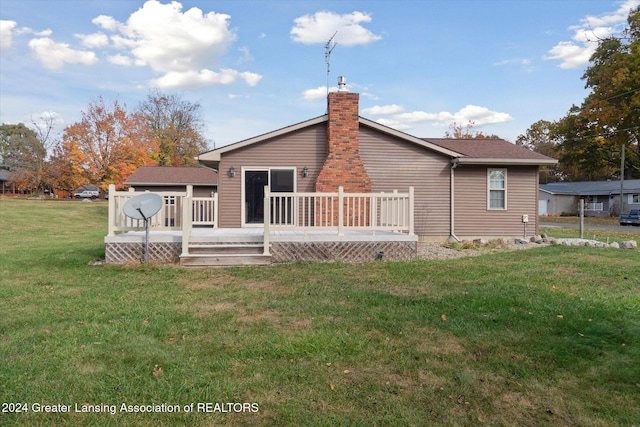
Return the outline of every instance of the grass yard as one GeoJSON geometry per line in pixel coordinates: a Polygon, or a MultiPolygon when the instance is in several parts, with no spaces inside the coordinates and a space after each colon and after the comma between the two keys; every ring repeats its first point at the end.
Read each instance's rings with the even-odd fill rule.
{"type": "Polygon", "coordinates": [[[103,202],[1,200],[0,205],[0,425],[271,426],[473,425],[562,426],[640,426],[640,251],[553,246],[443,261],[385,262],[362,264],[299,263],[266,267],[188,270],[169,265],[91,265],[104,255],[107,207],[103,202]]]}

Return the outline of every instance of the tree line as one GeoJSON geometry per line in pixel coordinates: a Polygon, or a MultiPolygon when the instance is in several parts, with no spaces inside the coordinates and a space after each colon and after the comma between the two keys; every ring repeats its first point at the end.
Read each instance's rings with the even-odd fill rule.
{"type": "Polygon", "coordinates": [[[156,89],[132,111],[128,111],[125,105],[116,100],[109,102],[99,96],[90,102],[80,121],[65,127],[60,140],[53,140],[52,133],[55,126],[55,117],[44,115],[28,124],[0,124],[0,166],[10,171],[10,179],[19,190],[27,190],[37,194],[42,194],[54,189],[73,189],[84,184],[94,184],[105,190],[110,183],[122,188],[123,182],[141,165],[193,166],[197,155],[209,147],[202,133],[204,128],[200,104],[186,101],[179,95],[163,93],[156,89]]]}
{"type": "Polygon", "coordinates": [[[582,77],[589,92],[580,106],[573,105],[565,116],[556,121],[541,120],[533,124],[525,133],[517,138],[516,142],[543,154],[559,159],[559,163],[540,178],[543,182],[562,181],[581,181],[640,178],[640,5],[631,11],[627,19],[628,26],[618,37],[612,36],[598,41],[598,47],[590,59],[590,64],[582,77]]]}

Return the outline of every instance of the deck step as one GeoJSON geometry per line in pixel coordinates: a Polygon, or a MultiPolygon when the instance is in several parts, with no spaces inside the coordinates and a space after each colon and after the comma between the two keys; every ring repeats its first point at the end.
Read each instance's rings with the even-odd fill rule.
{"type": "Polygon", "coordinates": [[[245,254],[249,255],[262,254],[264,250],[264,245],[261,243],[240,243],[236,244],[189,244],[189,254],[245,254]]]}
{"type": "Polygon", "coordinates": [[[271,259],[270,255],[256,254],[192,254],[180,257],[180,262],[183,267],[204,267],[227,266],[260,265],[266,265],[271,263],[271,259]]]}

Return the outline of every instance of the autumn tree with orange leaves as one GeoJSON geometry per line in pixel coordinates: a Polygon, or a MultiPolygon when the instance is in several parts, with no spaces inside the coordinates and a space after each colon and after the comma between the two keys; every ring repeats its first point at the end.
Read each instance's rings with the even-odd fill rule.
{"type": "Polygon", "coordinates": [[[104,191],[110,183],[122,188],[123,183],[139,166],[155,164],[154,154],[158,149],[159,143],[151,135],[143,116],[139,112],[127,113],[125,107],[116,100],[108,105],[102,97],[91,102],[86,112],[82,112],[82,120],[65,128],[61,144],[54,154],[55,159],[63,169],[60,174],[69,185],[90,183],[100,186],[104,191]]]}

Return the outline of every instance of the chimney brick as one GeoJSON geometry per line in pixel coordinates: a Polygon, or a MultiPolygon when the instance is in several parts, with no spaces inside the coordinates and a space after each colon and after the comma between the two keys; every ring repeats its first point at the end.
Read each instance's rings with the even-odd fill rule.
{"type": "Polygon", "coordinates": [[[371,182],[359,154],[359,94],[347,92],[331,92],[328,97],[328,126],[327,157],[316,181],[315,188],[316,192],[336,192],[339,186],[343,186],[345,192],[371,192],[371,182]]]}
{"type": "MultiPolygon", "coordinates": [[[[346,92],[331,92],[328,97],[328,127],[327,156],[316,180],[315,187],[315,192],[338,192],[338,187],[342,186],[345,193],[371,193],[371,181],[359,155],[359,94],[346,92]]],[[[356,209],[345,202],[345,224],[368,224],[369,205],[366,201],[356,209]]],[[[319,225],[337,225],[337,206],[316,206],[316,219],[319,225]],[[329,211],[333,213],[328,215],[329,211]]]]}

